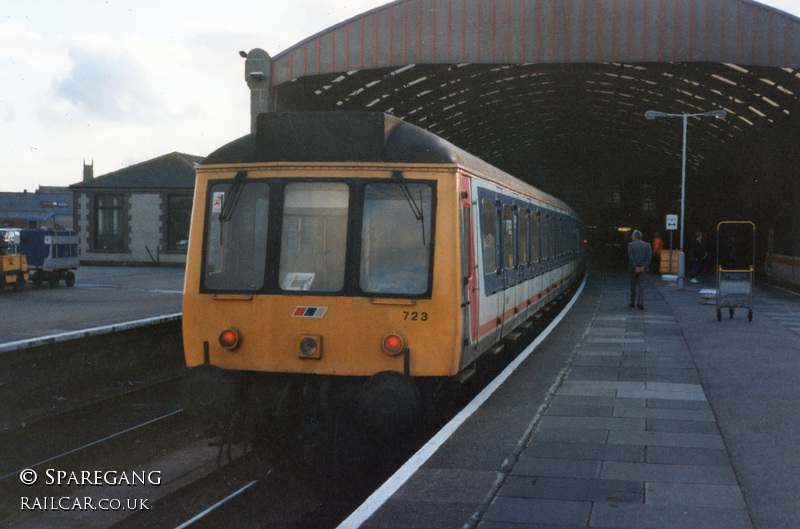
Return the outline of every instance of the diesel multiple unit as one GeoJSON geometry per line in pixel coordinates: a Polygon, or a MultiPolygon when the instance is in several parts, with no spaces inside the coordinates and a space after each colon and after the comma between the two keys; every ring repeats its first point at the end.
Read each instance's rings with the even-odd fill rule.
{"type": "Polygon", "coordinates": [[[215,151],[198,166],[184,293],[183,322],[189,406],[207,408],[224,415],[237,405],[257,402],[276,418],[285,416],[290,408],[319,407],[350,391],[362,419],[379,431],[399,431],[416,417],[432,387],[470,372],[478,359],[559,294],[579,275],[584,257],[581,220],[565,203],[512,177],[430,133],[391,116],[377,113],[306,112],[259,115],[256,131],[215,151]]]}

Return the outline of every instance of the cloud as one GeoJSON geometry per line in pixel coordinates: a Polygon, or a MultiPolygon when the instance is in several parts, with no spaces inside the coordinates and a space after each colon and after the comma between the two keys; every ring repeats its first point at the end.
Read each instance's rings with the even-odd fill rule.
{"type": "Polygon", "coordinates": [[[60,100],[80,109],[90,117],[114,121],[122,121],[131,120],[139,122],[146,121],[154,115],[156,101],[148,91],[144,75],[133,58],[126,53],[116,54],[100,51],[77,48],[71,48],[68,54],[72,67],[67,75],[57,79],[54,83],[55,97],[60,100]]]}

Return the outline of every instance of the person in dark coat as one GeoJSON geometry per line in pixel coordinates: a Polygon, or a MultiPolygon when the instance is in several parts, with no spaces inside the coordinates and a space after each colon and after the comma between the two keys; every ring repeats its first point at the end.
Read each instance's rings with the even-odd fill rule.
{"type": "Polygon", "coordinates": [[[631,236],[632,241],[628,245],[628,249],[629,265],[628,269],[630,278],[631,301],[629,305],[632,308],[637,306],[640,310],[644,308],[644,291],[646,283],[647,272],[652,258],[652,250],[651,245],[641,240],[642,236],[640,231],[634,230],[631,236]]]}
{"type": "Polygon", "coordinates": [[[692,263],[692,267],[689,274],[690,282],[695,283],[699,282],[698,278],[704,261],[708,256],[708,246],[702,232],[695,232],[695,239],[692,243],[689,250],[689,256],[692,263]]]}

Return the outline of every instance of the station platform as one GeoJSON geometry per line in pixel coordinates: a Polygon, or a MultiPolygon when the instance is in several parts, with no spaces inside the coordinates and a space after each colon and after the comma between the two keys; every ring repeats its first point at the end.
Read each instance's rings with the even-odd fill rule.
{"type": "Polygon", "coordinates": [[[717,322],[715,306],[702,305],[699,289],[713,287],[712,282],[688,285],[681,291],[665,285],[657,275],[649,277],[644,310],[628,308],[629,287],[626,273],[590,271],[583,291],[567,315],[493,394],[408,476],[389,478],[399,485],[379,499],[380,490],[339,527],[540,529],[615,528],[646,529],[790,529],[800,525],[800,385],[800,296],[769,289],[757,291],[753,322],[748,323],[746,309],[717,322]]]}
{"type": "Polygon", "coordinates": [[[3,316],[0,320],[0,345],[65,333],[82,331],[87,329],[180,313],[182,309],[182,295],[184,272],[183,268],[151,267],[107,267],[83,266],[75,270],[76,282],[73,287],[66,287],[62,281],[56,289],[34,287],[29,281],[20,292],[14,292],[9,288],[0,291],[0,303],[3,308],[3,316]]]}

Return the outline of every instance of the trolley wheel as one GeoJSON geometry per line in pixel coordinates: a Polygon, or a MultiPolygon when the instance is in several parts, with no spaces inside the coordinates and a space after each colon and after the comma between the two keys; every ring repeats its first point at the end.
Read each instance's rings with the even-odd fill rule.
{"type": "Polygon", "coordinates": [[[67,287],[72,287],[75,283],[75,275],[73,272],[69,271],[65,273],[65,283],[67,287]]]}
{"type": "Polygon", "coordinates": [[[41,288],[44,280],[44,276],[42,272],[38,270],[33,274],[32,280],[33,284],[37,287],[41,288]]]}
{"type": "Polygon", "coordinates": [[[49,287],[52,289],[57,288],[59,281],[58,273],[54,272],[49,274],[48,279],[49,287]]]}
{"type": "Polygon", "coordinates": [[[16,277],[15,281],[12,286],[14,292],[16,292],[20,290],[24,287],[25,281],[23,274],[20,272],[16,273],[16,277]]]}
{"type": "Polygon", "coordinates": [[[735,309],[731,308],[729,310],[729,317],[732,318],[733,318],[734,314],[734,310],[735,309]]]}
{"type": "Polygon", "coordinates": [[[753,312],[751,308],[749,311],[748,309],[748,321],[751,322],[752,322],[753,316],[753,312]]]}
{"type": "Polygon", "coordinates": [[[720,309],[717,309],[717,317],[718,321],[721,321],[721,317],[722,317],[720,309]]]}

